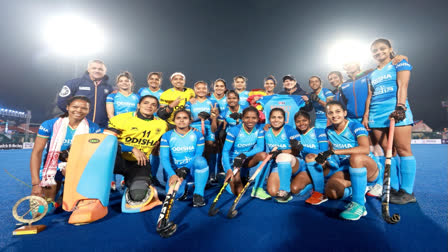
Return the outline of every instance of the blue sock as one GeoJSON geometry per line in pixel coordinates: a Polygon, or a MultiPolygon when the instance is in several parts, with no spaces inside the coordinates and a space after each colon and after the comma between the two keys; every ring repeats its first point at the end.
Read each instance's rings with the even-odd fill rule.
{"type": "Polygon", "coordinates": [[[353,201],[363,206],[365,205],[365,202],[364,197],[367,184],[367,170],[365,167],[359,168],[354,168],[350,167],[349,169],[350,177],[352,185],[352,201],[353,201]]]}
{"type": "MultiPolygon", "coordinates": [[[[262,169],[258,175],[255,179],[254,186],[254,188],[263,188],[264,186],[264,182],[267,175],[269,171],[268,163],[266,163],[264,167],[262,169]]],[[[263,161],[260,161],[257,166],[254,167],[255,170],[258,169],[262,162],[263,161]]]]}
{"type": "Polygon", "coordinates": [[[301,196],[305,194],[310,191],[313,187],[313,184],[309,184],[307,185],[299,192],[298,196],[301,196]]]}
{"type": "Polygon", "coordinates": [[[391,160],[390,177],[390,184],[391,188],[392,188],[398,191],[400,187],[398,173],[398,168],[397,161],[395,157],[394,156],[391,160]]]}
{"type": "Polygon", "coordinates": [[[401,157],[400,162],[401,187],[401,189],[404,189],[407,193],[412,194],[414,185],[416,170],[416,161],[414,156],[409,156],[405,157],[401,157]]]}
{"type": "Polygon", "coordinates": [[[160,163],[160,158],[159,156],[151,155],[150,158],[151,172],[151,176],[152,174],[153,178],[157,178],[157,174],[160,163]]]}
{"type": "Polygon", "coordinates": [[[352,196],[352,187],[346,187],[344,190],[344,194],[342,198],[341,199],[341,200],[345,200],[351,196],[352,196]]]}
{"type": "Polygon", "coordinates": [[[323,194],[324,192],[324,177],[323,170],[322,166],[314,161],[312,162],[306,163],[306,166],[311,176],[312,181],[314,186],[314,190],[318,192],[323,194]]]}
{"type": "Polygon", "coordinates": [[[217,154],[215,153],[210,153],[208,156],[209,174],[211,179],[216,177],[216,168],[217,154]]]}
{"type": "Polygon", "coordinates": [[[290,187],[292,171],[291,165],[289,161],[287,162],[277,162],[279,178],[280,180],[280,188],[278,189],[283,190],[289,192],[290,192],[290,187]]]}
{"type": "Polygon", "coordinates": [[[204,196],[204,192],[206,184],[208,179],[209,173],[209,167],[202,167],[204,168],[195,167],[194,173],[194,177],[195,185],[194,194],[197,194],[201,196],[204,196]]]}

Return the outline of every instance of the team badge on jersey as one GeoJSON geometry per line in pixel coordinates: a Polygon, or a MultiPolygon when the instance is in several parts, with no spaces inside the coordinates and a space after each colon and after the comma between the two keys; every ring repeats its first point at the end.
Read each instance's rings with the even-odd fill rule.
{"type": "Polygon", "coordinates": [[[61,90],[59,94],[60,97],[68,97],[66,96],[70,95],[71,92],[68,86],[64,85],[61,90]]]}

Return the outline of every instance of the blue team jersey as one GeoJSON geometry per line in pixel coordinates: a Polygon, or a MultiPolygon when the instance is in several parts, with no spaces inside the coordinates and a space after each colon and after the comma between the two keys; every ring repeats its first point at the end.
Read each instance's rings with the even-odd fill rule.
{"type": "Polygon", "coordinates": [[[353,119],[362,120],[365,110],[365,103],[367,99],[368,93],[368,80],[370,77],[371,71],[366,71],[357,75],[354,80],[351,79],[341,85],[341,97],[340,101],[346,106],[347,112],[347,118],[353,119]]]}
{"type": "Polygon", "coordinates": [[[220,111],[224,111],[227,105],[226,95],[225,95],[220,99],[216,98],[214,94],[212,93],[208,98],[212,101],[216,102],[218,104],[220,111]]]}
{"type": "Polygon", "coordinates": [[[320,152],[328,150],[328,141],[327,136],[325,132],[325,129],[316,128],[312,127],[314,128],[309,129],[307,133],[301,134],[301,144],[308,149],[306,150],[308,151],[302,150],[301,155],[303,159],[305,158],[307,154],[311,153],[316,154],[320,153],[320,152]]]}
{"type": "MultiPolygon", "coordinates": [[[[369,127],[375,128],[389,127],[389,121],[388,116],[394,111],[397,101],[397,93],[398,89],[397,80],[397,72],[402,71],[408,71],[412,70],[412,66],[405,60],[403,60],[396,65],[393,65],[391,61],[381,69],[377,69],[372,72],[370,76],[370,83],[372,91],[372,97],[370,105],[369,122],[369,127]]],[[[409,125],[413,123],[413,119],[408,100],[406,100],[406,119],[396,124],[398,126],[409,125]]]]}
{"type": "Polygon", "coordinates": [[[247,106],[245,107],[249,106],[249,104],[247,100],[249,96],[249,91],[246,90],[240,93],[239,94],[239,102],[240,106],[247,106]]]}
{"type": "Polygon", "coordinates": [[[295,95],[283,95],[277,94],[270,96],[264,96],[258,101],[263,107],[263,112],[266,118],[266,124],[270,123],[269,122],[269,115],[270,111],[274,108],[282,108],[286,114],[285,123],[291,127],[295,128],[294,116],[301,108],[305,106],[305,103],[301,96],[295,95]]]}
{"type": "Polygon", "coordinates": [[[284,126],[276,136],[273,132],[271,127],[265,134],[266,150],[266,152],[270,152],[275,146],[279,150],[287,150],[291,149],[291,145],[290,145],[289,141],[293,139],[300,141],[301,139],[300,135],[297,130],[288,125],[284,125],[284,126]]]}
{"type": "Polygon", "coordinates": [[[154,92],[152,91],[147,87],[143,88],[140,88],[138,92],[138,94],[141,98],[142,97],[146,95],[150,95],[155,96],[159,101],[161,95],[164,91],[162,89],[158,89],[160,90],[154,92]]]}
{"type": "MultiPolygon", "coordinates": [[[[346,149],[353,148],[359,146],[358,141],[358,137],[364,136],[368,137],[368,132],[362,124],[356,121],[348,120],[346,125],[342,132],[338,134],[335,130],[333,125],[328,126],[326,129],[326,133],[329,141],[332,145],[335,150],[342,149],[346,149]]],[[[347,158],[350,155],[338,155],[340,160],[347,158]]]]}
{"type": "MultiPolygon", "coordinates": [[[[240,118],[238,121],[237,121],[230,117],[229,115],[233,113],[229,107],[230,106],[226,106],[225,110],[220,113],[221,120],[225,120],[227,122],[227,126],[226,131],[228,131],[231,127],[235,126],[241,122],[240,118]]],[[[239,105],[239,108],[237,112],[242,114],[242,111],[248,106],[245,106],[239,105]]]]}
{"type": "MultiPolygon", "coordinates": [[[[200,112],[206,112],[210,114],[211,114],[211,108],[215,106],[216,102],[208,99],[208,98],[201,102],[197,99],[193,105],[189,100],[185,105],[185,109],[191,112],[193,119],[192,125],[193,124],[200,124],[201,120],[198,116],[200,112]]],[[[208,125],[210,125],[210,120],[205,120],[204,123],[208,125]]]]}
{"type": "MultiPolygon", "coordinates": [[[[325,107],[318,103],[320,102],[312,101],[312,104],[315,110],[316,118],[315,124],[316,128],[322,128],[324,129],[327,125],[327,120],[325,112],[325,107]]],[[[320,92],[317,94],[320,100],[327,102],[328,97],[329,98],[334,97],[334,95],[329,89],[325,88],[321,88],[320,92]]]]}
{"type": "MultiPolygon", "coordinates": [[[[55,123],[59,118],[55,118],[43,122],[40,126],[37,134],[39,137],[48,139],[48,143],[50,143],[51,139],[53,136],[53,127],[55,123]]],[[[61,151],[69,148],[72,142],[76,129],[74,129],[67,125],[67,129],[65,138],[63,143],[61,147],[61,151]]],[[[92,122],[93,121],[88,120],[89,128],[89,133],[101,133],[101,130],[97,124],[92,122]]],[[[47,144],[47,149],[48,149],[50,144],[47,144]]]]}
{"type": "Polygon", "coordinates": [[[126,96],[119,92],[115,92],[117,93],[112,93],[107,96],[106,100],[106,104],[113,104],[114,108],[114,116],[115,116],[119,114],[130,112],[135,112],[137,109],[137,105],[139,101],[139,96],[133,93],[129,94],[131,95],[126,96]]]}
{"type": "Polygon", "coordinates": [[[223,156],[222,160],[223,164],[225,170],[229,169],[231,165],[233,159],[240,154],[243,153],[248,157],[250,157],[264,150],[264,142],[265,132],[263,129],[262,125],[257,124],[252,130],[251,132],[247,132],[243,125],[240,124],[231,128],[230,128],[227,134],[223,149],[223,156]]]}
{"type": "Polygon", "coordinates": [[[179,134],[174,129],[167,132],[162,136],[161,141],[160,147],[161,157],[162,161],[169,161],[171,167],[166,167],[168,163],[163,162],[164,169],[171,175],[173,175],[174,170],[178,168],[184,167],[191,168],[195,157],[197,155],[201,156],[204,148],[204,138],[201,133],[196,130],[192,129],[184,135],[179,134]]]}

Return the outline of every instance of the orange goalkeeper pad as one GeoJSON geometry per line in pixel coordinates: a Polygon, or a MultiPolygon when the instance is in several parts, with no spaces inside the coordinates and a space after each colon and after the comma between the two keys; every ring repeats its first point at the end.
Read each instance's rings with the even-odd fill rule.
{"type": "Polygon", "coordinates": [[[72,224],[77,225],[87,224],[93,222],[102,218],[106,216],[108,212],[108,208],[102,205],[100,201],[96,199],[83,199],[78,202],[78,204],[73,212],[70,217],[68,223],[72,224]]]}

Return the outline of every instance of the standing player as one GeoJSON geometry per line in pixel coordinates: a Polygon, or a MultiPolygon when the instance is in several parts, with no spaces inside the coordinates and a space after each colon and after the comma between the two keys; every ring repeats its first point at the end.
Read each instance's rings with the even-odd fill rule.
{"type": "MultiPolygon", "coordinates": [[[[226,188],[228,192],[237,195],[243,190],[243,184],[240,174],[246,174],[247,172],[242,170],[254,167],[267,157],[265,152],[264,154],[264,131],[261,125],[258,124],[258,110],[253,107],[248,107],[243,110],[242,117],[243,123],[233,127],[228,131],[223,150],[223,164],[224,170],[227,174],[227,177],[233,176],[227,188],[226,188]],[[235,168],[240,168],[240,172],[238,172],[234,177],[232,171],[232,166],[235,168]]],[[[256,177],[251,196],[264,200],[272,198],[263,188],[266,172],[262,172],[256,177]]],[[[266,166],[263,170],[267,171],[269,170],[266,166]]]]}
{"type": "Polygon", "coordinates": [[[305,169],[305,167],[300,167],[300,161],[295,156],[304,148],[300,143],[300,134],[292,127],[285,125],[285,112],[280,108],[273,108],[269,115],[269,119],[271,126],[265,134],[266,152],[271,152],[273,161],[270,175],[269,175],[267,188],[270,195],[275,197],[276,201],[282,203],[286,203],[292,199],[291,190],[291,178],[296,176],[300,171],[305,169]],[[272,151],[273,147],[277,147],[277,151],[272,151]]]}
{"type": "Polygon", "coordinates": [[[109,126],[106,131],[116,136],[121,143],[115,163],[114,174],[120,174],[124,176],[125,183],[128,188],[127,192],[131,205],[143,201],[150,192],[149,188],[151,184],[151,169],[149,160],[149,156],[158,145],[161,137],[167,130],[167,123],[153,115],[158,109],[159,103],[156,97],[149,95],[140,98],[137,112],[130,112],[118,115],[110,119],[109,126]]]}
{"type": "Polygon", "coordinates": [[[343,77],[341,72],[337,71],[333,71],[328,74],[328,80],[329,82],[335,89],[332,91],[335,97],[334,96],[334,100],[340,101],[341,99],[341,85],[343,82],[343,77]]]}
{"type": "Polygon", "coordinates": [[[90,110],[90,101],[87,97],[81,96],[74,96],[67,100],[66,113],[60,117],[45,121],[41,125],[38,132],[31,155],[30,168],[32,187],[31,195],[39,196],[43,196],[53,202],[61,186],[62,180],[65,175],[65,171],[62,167],[58,167],[60,153],[66,151],[70,146],[74,137],[79,134],[96,133],[100,132],[99,126],[86,118],[90,110]],[[42,181],[39,172],[43,160],[42,181]],[[46,148],[46,156],[42,158],[43,153],[46,148]]]}
{"type": "Polygon", "coordinates": [[[134,84],[131,73],[126,71],[119,74],[116,79],[116,84],[118,88],[118,91],[108,95],[106,101],[106,108],[109,119],[119,114],[130,112],[136,112],[137,106],[139,99],[138,95],[132,93],[133,86],[134,84]]]}
{"type": "Polygon", "coordinates": [[[160,97],[160,101],[161,107],[158,111],[157,114],[161,119],[166,120],[169,124],[169,128],[173,128],[175,127],[173,119],[173,112],[182,109],[185,105],[187,101],[194,97],[194,92],[192,89],[184,87],[186,82],[184,73],[176,72],[171,75],[170,80],[174,88],[167,89],[169,90],[164,91],[160,97]]]}
{"type": "Polygon", "coordinates": [[[249,91],[246,90],[247,82],[247,78],[241,75],[238,75],[233,78],[233,86],[238,94],[239,96],[239,103],[240,105],[245,107],[249,106],[247,99],[248,99],[249,95],[249,91]]]}
{"type": "Polygon", "coordinates": [[[260,122],[263,123],[265,122],[265,116],[263,112],[263,106],[259,103],[258,102],[263,96],[267,96],[274,95],[274,90],[276,86],[277,82],[274,76],[270,75],[264,79],[264,89],[255,89],[250,91],[249,94],[248,101],[251,106],[256,107],[259,112],[260,122]]]}
{"type": "Polygon", "coordinates": [[[334,97],[333,93],[327,89],[322,87],[322,83],[320,77],[316,76],[309,77],[309,86],[313,91],[310,95],[310,99],[312,103],[315,110],[316,117],[315,122],[315,127],[322,129],[326,128],[327,124],[327,119],[325,115],[325,106],[327,102],[331,101],[334,97]]]}
{"type": "Polygon", "coordinates": [[[196,95],[194,104],[188,101],[185,106],[185,110],[190,111],[192,116],[192,120],[191,127],[196,129],[204,135],[205,141],[205,156],[207,157],[210,170],[210,174],[211,178],[215,179],[216,171],[216,156],[215,133],[217,129],[217,117],[215,116],[211,117],[212,114],[219,115],[219,109],[217,103],[207,98],[208,88],[207,82],[199,81],[194,84],[194,90],[196,95]],[[202,125],[204,126],[202,129],[202,125]]]}
{"type": "Polygon", "coordinates": [[[394,66],[391,61],[394,55],[391,43],[385,39],[378,39],[373,42],[371,46],[371,50],[373,57],[378,63],[378,67],[371,73],[370,80],[371,90],[366,105],[366,111],[364,114],[363,124],[371,128],[376,139],[385,151],[387,146],[387,140],[389,128],[389,117],[395,118],[396,124],[394,143],[394,147],[400,158],[400,163],[399,172],[401,179],[401,184],[398,183],[397,173],[391,169],[391,194],[390,203],[397,204],[404,204],[416,202],[416,198],[413,194],[413,190],[416,168],[416,162],[411,150],[411,130],[413,123],[413,118],[407,98],[407,93],[410,76],[411,65],[404,59],[394,66]]]}
{"type": "Polygon", "coordinates": [[[219,105],[219,109],[220,111],[224,111],[227,105],[226,96],[227,89],[225,80],[220,78],[216,80],[215,81],[213,85],[213,92],[209,97],[210,100],[214,101],[219,105]]]}
{"type": "MultiPolygon", "coordinates": [[[[169,181],[166,185],[166,189],[168,192],[170,186],[180,179],[179,178],[176,173],[177,169],[185,167],[190,169],[190,175],[183,181],[179,191],[183,191],[188,192],[187,181],[195,180],[194,181],[193,207],[201,207],[206,205],[204,198],[204,192],[208,177],[209,169],[207,162],[202,155],[204,150],[204,138],[200,132],[190,127],[191,117],[191,112],[182,109],[175,112],[173,116],[175,125],[174,129],[169,131],[163,135],[161,142],[161,147],[160,151],[162,159],[162,164],[164,169],[168,174],[169,181]]],[[[177,193],[176,198],[186,198],[187,194],[181,195],[177,193]]]]}
{"type": "Polygon", "coordinates": [[[160,72],[150,72],[147,77],[147,81],[148,87],[142,88],[139,89],[138,93],[140,97],[142,97],[146,95],[152,95],[156,97],[156,98],[160,100],[160,96],[164,91],[159,87],[161,87],[162,79],[162,73],[160,72]]]}
{"type": "Polygon", "coordinates": [[[323,164],[333,154],[333,160],[336,160],[337,171],[328,179],[325,190],[326,196],[331,199],[339,199],[350,194],[350,185],[352,192],[352,201],[340,215],[341,218],[348,220],[357,220],[366,215],[367,213],[365,206],[365,194],[367,182],[375,182],[379,174],[378,164],[369,156],[369,145],[368,132],[359,122],[346,119],[347,111],[343,105],[337,101],[329,101],[326,107],[326,113],[331,125],[326,128],[328,139],[333,148],[327,151],[319,153],[315,158],[316,163],[323,164]]]}
{"type": "Polygon", "coordinates": [[[223,121],[223,127],[226,131],[227,132],[230,128],[231,127],[236,125],[240,123],[241,122],[241,118],[242,112],[247,106],[240,105],[239,100],[240,102],[240,98],[238,94],[235,90],[230,90],[227,94],[227,106],[224,111],[221,111],[221,117],[223,121]]]}

